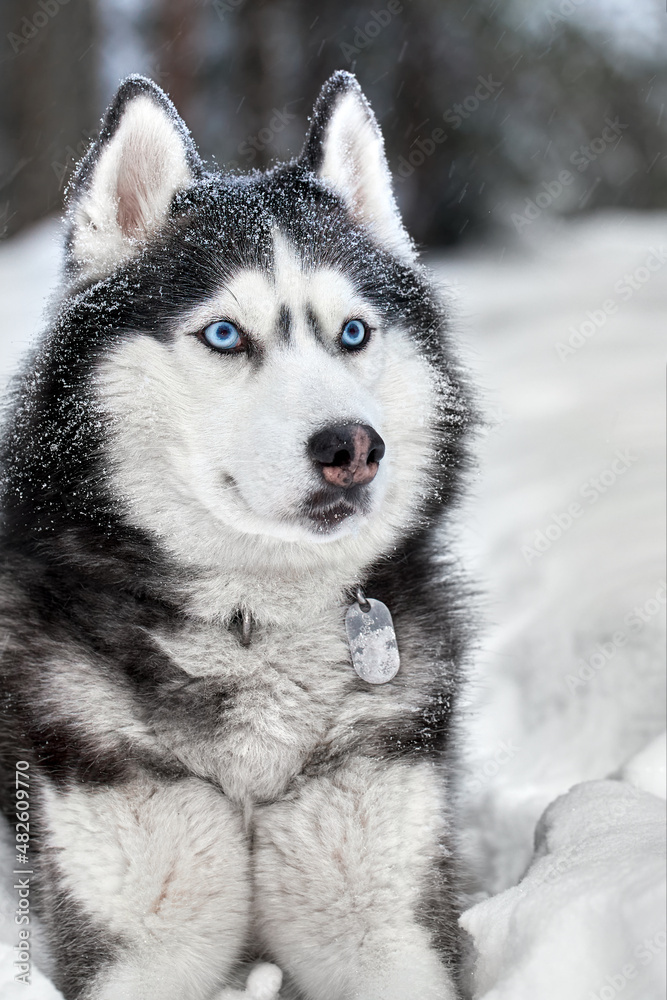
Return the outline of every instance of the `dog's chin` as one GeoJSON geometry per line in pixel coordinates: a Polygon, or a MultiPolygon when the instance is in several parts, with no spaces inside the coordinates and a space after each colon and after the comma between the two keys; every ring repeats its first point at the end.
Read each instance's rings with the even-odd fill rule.
{"type": "Polygon", "coordinates": [[[354,493],[332,490],[312,494],[301,508],[301,521],[318,540],[334,539],[354,531],[369,512],[369,498],[366,491],[354,493]]]}
{"type": "Polygon", "coordinates": [[[339,534],[342,527],[349,528],[350,520],[360,511],[353,505],[342,501],[326,507],[316,508],[306,514],[305,524],[318,535],[330,535],[339,534]]]}
{"type": "MultiPolygon", "coordinates": [[[[286,542],[326,543],[357,532],[370,513],[373,505],[370,493],[366,487],[348,489],[324,488],[310,494],[289,512],[285,511],[274,518],[264,512],[255,511],[245,500],[232,476],[225,476],[226,493],[225,516],[224,521],[228,526],[243,535],[263,536],[286,542]]],[[[220,516],[218,508],[216,516],[220,516]]]]}

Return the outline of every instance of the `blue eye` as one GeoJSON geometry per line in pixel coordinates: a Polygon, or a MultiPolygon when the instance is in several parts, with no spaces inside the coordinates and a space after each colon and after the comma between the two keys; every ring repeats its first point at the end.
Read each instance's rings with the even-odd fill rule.
{"type": "Polygon", "coordinates": [[[343,329],[341,336],[341,343],[344,348],[352,350],[359,349],[364,346],[368,339],[370,332],[362,320],[354,319],[347,322],[343,329]]]}
{"type": "Polygon", "coordinates": [[[235,325],[228,321],[218,321],[206,327],[203,332],[203,338],[207,344],[217,350],[225,352],[230,352],[235,351],[244,346],[243,338],[235,325]]]}

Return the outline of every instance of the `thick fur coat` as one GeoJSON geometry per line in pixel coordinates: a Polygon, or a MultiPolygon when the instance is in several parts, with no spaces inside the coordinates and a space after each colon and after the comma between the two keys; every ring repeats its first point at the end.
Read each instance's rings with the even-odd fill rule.
{"type": "Polygon", "coordinates": [[[19,380],[4,433],[0,624],[4,639],[0,740],[3,810],[16,827],[16,764],[29,773],[29,863],[35,910],[48,934],[54,980],[68,1000],[204,1000],[241,995],[267,1000],[279,995],[312,1000],[451,1000],[457,996],[457,868],[449,805],[454,714],[470,614],[456,567],[441,551],[446,517],[458,496],[471,410],[462,375],[448,345],[445,315],[396,212],[380,131],[354,77],[339,72],[323,87],[301,157],[267,172],[235,177],[205,170],[184,124],[159,88],[138,76],[123,83],[69,189],[66,274],[58,312],[19,380]],[[367,684],[353,670],[344,622],[358,587],[390,607],[402,665],[389,684],[367,684]],[[344,449],[329,461],[313,459],[313,434],[342,425],[372,429],[385,446],[366,458],[365,481],[339,485],[344,449]],[[365,332],[361,350],[344,346],[350,321],[365,332]],[[231,329],[232,350],[211,343],[211,332],[231,329]]]}

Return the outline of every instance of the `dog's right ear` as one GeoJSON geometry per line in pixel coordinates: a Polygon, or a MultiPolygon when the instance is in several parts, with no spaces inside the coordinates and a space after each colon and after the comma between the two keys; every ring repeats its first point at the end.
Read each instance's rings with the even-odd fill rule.
{"type": "Polygon", "coordinates": [[[188,130],[169,99],[157,85],[142,76],[131,76],[123,82],[103,119],[99,136],[80,164],[68,189],[68,211],[70,222],[68,245],[70,269],[88,280],[103,277],[134,254],[166,220],[174,193],[192,184],[202,173],[202,164],[188,130]]]}

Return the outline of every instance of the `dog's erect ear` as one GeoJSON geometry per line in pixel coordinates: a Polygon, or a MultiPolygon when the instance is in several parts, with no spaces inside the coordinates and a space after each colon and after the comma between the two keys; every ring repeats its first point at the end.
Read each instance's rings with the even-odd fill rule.
{"type": "Polygon", "coordinates": [[[164,92],[151,81],[141,76],[131,76],[123,82],[103,119],[99,136],[80,164],[68,189],[68,209],[71,227],[68,242],[71,266],[87,278],[101,278],[137,251],[167,218],[173,194],[190,185],[202,172],[202,165],[188,130],[164,92]]]}
{"type": "Polygon", "coordinates": [[[393,194],[391,177],[385,154],[383,138],[373,112],[353,75],[345,71],[337,71],[324,85],[315,106],[310,128],[301,158],[310,170],[326,182],[343,201],[355,221],[368,230],[379,243],[401,258],[413,261],[415,249],[403,226],[393,194]]]}

